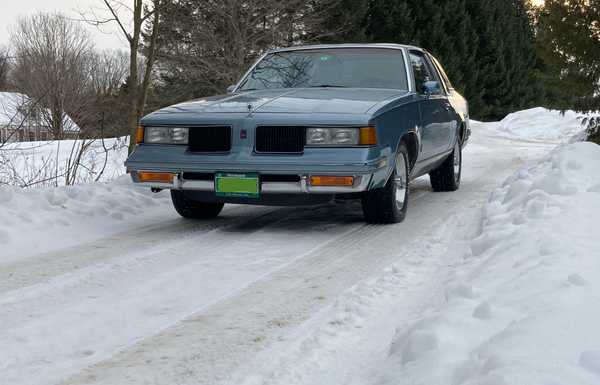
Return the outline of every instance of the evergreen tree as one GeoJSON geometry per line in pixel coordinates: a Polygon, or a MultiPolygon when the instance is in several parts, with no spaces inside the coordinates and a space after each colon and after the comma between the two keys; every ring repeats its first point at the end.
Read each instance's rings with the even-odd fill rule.
{"type": "Polygon", "coordinates": [[[547,0],[538,17],[538,24],[539,50],[542,61],[543,77],[546,83],[550,103],[554,106],[563,109],[575,109],[581,111],[600,111],[600,0],[571,0],[567,2],[556,0],[547,0]]]}
{"type": "MultiPolygon", "coordinates": [[[[534,33],[525,0],[347,0],[355,5],[360,2],[361,14],[366,7],[366,13],[362,18],[366,41],[411,44],[425,48],[441,61],[454,85],[469,100],[472,116],[479,119],[498,119],[512,111],[532,106],[540,102],[543,94],[539,79],[535,74],[536,55],[534,33]]],[[[355,13],[348,3],[338,10],[351,16],[355,13]]],[[[347,41],[353,41],[351,36],[347,41]]]]}
{"type": "Polygon", "coordinates": [[[415,44],[415,29],[417,21],[414,18],[411,5],[408,1],[385,0],[376,0],[370,2],[369,7],[366,32],[371,42],[403,42],[406,44],[415,44]]]}

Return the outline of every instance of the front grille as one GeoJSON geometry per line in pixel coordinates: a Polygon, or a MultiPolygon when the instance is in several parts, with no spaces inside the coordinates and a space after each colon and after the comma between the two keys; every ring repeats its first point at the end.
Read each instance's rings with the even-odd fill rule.
{"type": "Polygon", "coordinates": [[[225,126],[208,126],[204,127],[189,127],[189,150],[192,152],[227,152],[231,150],[231,127],[225,126]]]}
{"type": "Polygon", "coordinates": [[[188,172],[184,172],[182,176],[184,180],[214,180],[214,174],[210,173],[204,173],[188,172]]]}
{"type": "Polygon", "coordinates": [[[290,126],[259,126],[256,130],[256,151],[260,153],[302,153],[306,142],[306,127],[290,126]]]}
{"type": "Polygon", "coordinates": [[[267,174],[261,174],[260,178],[262,182],[299,182],[301,178],[300,177],[299,175],[293,175],[267,174]]]}

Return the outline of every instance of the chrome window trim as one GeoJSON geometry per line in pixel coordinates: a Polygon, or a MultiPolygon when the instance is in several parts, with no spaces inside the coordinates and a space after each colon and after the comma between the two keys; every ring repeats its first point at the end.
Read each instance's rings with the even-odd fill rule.
{"type": "Polygon", "coordinates": [[[408,53],[407,51],[404,47],[402,50],[405,66],[405,70],[407,79],[407,83],[409,88],[409,93],[412,92],[416,92],[416,86],[414,83],[414,77],[412,76],[412,72],[408,72],[413,68],[409,68],[408,53]]]}
{"type": "Polygon", "coordinates": [[[234,91],[233,89],[232,93],[236,93],[242,85],[243,85],[250,74],[259,63],[268,55],[272,53],[271,51],[267,51],[258,58],[254,63],[244,74],[235,86],[234,91]]]}

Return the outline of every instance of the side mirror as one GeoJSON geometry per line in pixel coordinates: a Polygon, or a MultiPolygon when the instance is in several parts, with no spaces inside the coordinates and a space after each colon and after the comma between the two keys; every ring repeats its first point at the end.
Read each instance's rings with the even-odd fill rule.
{"type": "Polygon", "coordinates": [[[229,93],[233,93],[236,88],[236,85],[231,85],[227,87],[226,92],[229,93]]]}
{"type": "Polygon", "coordinates": [[[442,93],[441,92],[441,87],[439,82],[435,81],[427,81],[423,83],[423,89],[424,93],[428,96],[438,94],[442,93]]]}

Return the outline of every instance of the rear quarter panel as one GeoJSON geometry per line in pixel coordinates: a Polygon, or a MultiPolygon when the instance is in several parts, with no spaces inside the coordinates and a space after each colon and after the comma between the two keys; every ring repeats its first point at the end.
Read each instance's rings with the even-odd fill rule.
{"type": "Polygon", "coordinates": [[[461,123],[464,127],[464,144],[468,139],[470,133],[469,112],[468,103],[464,97],[459,93],[453,89],[449,91],[448,99],[452,106],[458,116],[458,123],[460,127],[461,123]]]}

